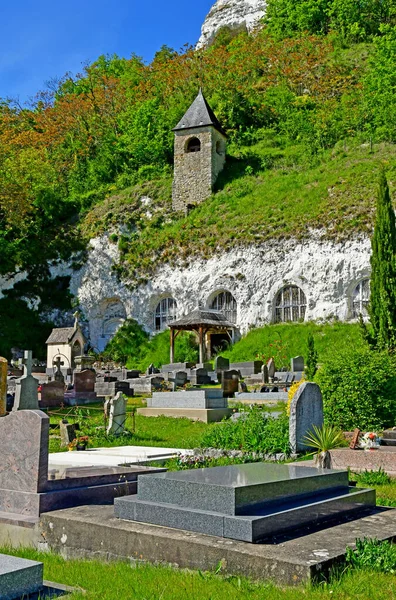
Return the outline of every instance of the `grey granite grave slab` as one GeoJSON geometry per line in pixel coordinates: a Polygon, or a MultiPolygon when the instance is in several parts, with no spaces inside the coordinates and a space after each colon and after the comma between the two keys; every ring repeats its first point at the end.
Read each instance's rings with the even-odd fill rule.
{"type": "Polygon", "coordinates": [[[216,409],[227,408],[227,400],[223,396],[222,390],[217,389],[209,390],[204,389],[202,390],[197,390],[174,392],[153,392],[152,398],[147,400],[147,408],[185,408],[190,409],[194,408],[199,409],[216,409]]]}
{"type": "Polygon", "coordinates": [[[231,370],[236,370],[240,371],[242,378],[253,374],[257,374],[261,373],[261,368],[264,362],[260,361],[249,361],[247,362],[242,362],[230,363],[229,368],[231,370]]]}
{"type": "Polygon", "coordinates": [[[275,502],[259,507],[250,510],[251,514],[243,515],[225,515],[219,512],[182,507],[174,504],[151,502],[134,497],[127,497],[115,500],[115,514],[118,518],[201,533],[253,543],[270,537],[293,528],[300,528],[308,524],[313,525],[341,518],[356,512],[363,513],[375,506],[375,490],[347,489],[341,494],[339,489],[328,490],[317,495],[281,503],[275,502]]]}
{"type": "Polygon", "coordinates": [[[39,592],[43,584],[43,564],[38,562],[19,558],[2,554],[0,554],[0,600],[14,600],[19,597],[39,592]]]}
{"type": "Polygon", "coordinates": [[[287,465],[256,463],[225,467],[216,467],[177,472],[158,473],[139,479],[139,500],[172,504],[195,509],[212,511],[230,515],[239,514],[242,508],[282,498],[305,495],[322,490],[337,488],[348,489],[348,475],[346,471],[333,471],[287,465]]]}

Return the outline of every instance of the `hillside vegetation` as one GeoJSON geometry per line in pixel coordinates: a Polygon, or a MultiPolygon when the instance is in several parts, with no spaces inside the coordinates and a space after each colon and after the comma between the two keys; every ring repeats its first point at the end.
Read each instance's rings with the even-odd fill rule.
{"type": "MultiPolygon", "coordinates": [[[[379,166],[385,165],[391,186],[394,190],[396,125],[395,94],[396,37],[394,0],[369,0],[356,12],[354,2],[335,0],[269,0],[267,24],[251,38],[244,33],[232,38],[229,31],[221,31],[211,47],[196,53],[191,48],[178,52],[163,46],[149,66],[134,54],[130,59],[104,55],[73,78],[69,74],[38,95],[32,105],[21,107],[5,99],[0,104],[0,275],[26,268],[29,282],[0,301],[0,312],[5,322],[11,318],[10,303],[21,298],[35,301],[36,311],[22,301],[15,324],[33,322],[57,307],[69,308],[72,300],[60,292],[67,290],[67,280],[51,284],[47,262],[73,257],[76,267],[83,261],[88,237],[107,231],[122,253],[115,271],[135,285],[147,280],[160,262],[213,254],[240,245],[257,244],[272,238],[305,237],[313,227],[319,227],[323,236],[339,239],[371,231],[374,188],[379,166]],[[200,85],[228,134],[229,150],[226,168],[211,199],[186,216],[171,212],[173,128],[195,97],[200,85]]],[[[4,354],[10,346],[24,343],[10,333],[0,332],[0,349],[4,354]]]]}

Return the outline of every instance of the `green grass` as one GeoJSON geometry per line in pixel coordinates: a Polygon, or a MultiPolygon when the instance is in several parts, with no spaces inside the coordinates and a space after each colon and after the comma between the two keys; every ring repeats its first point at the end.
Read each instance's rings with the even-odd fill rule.
{"type": "Polygon", "coordinates": [[[395,172],[396,146],[391,144],[375,145],[373,149],[355,139],[324,153],[319,164],[307,164],[307,159],[299,146],[287,146],[279,137],[263,131],[259,142],[252,146],[240,148],[229,147],[227,166],[219,180],[217,193],[185,217],[170,211],[170,178],[152,183],[125,191],[97,205],[86,217],[82,229],[91,235],[120,220],[134,227],[133,233],[118,241],[123,256],[116,270],[122,275],[127,275],[134,286],[142,283],[151,275],[160,263],[183,261],[186,265],[193,256],[208,258],[216,253],[240,246],[258,245],[269,240],[299,239],[308,238],[312,228],[321,230],[323,237],[338,240],[350,239],[353,235],[370,233],[372,229],[375,193],[380,165],[385,163],[391,183],[395,172]],[[151,194],[159,211],[148,217],[138,202],[139,196],[151,194]]]}
{"type": "MultiPolygon", "coordinates": [[[[147,417],[135,415],[135,433],[118,437],[105,435],[103,409],[98,404],[90,407],[72,410],[68,408],[51,415],[50,420],[52,424],[58,424],[62,418],[67,418],[70,423],[78,422],[80,426],[79,435],[88,435],[90,439],[89,447],[112,447],[128,445],[179,448],[184,449],[198,447],[203,433],[212,428],[214,424],[208,424],[183,418],[179,419],[166,417],[147,417]]],[[[130,411],[137,399],[131,399],[128,404],[128,417],[126,423],[126,431],[133,432],[133,418],[130,411]]],[[[60,449],[60,439],[50,437],[50,453],[68,449],[60,449]]],[[[59,429],[51,429],[51,435],[59,436],[59,429]]]]}
{"type": "Polygon", "coordinates": [[[49,553],[40,553],[29,549],[12,550],[0,547],[1,552],[44,562],[44,579],[75,587],[79,590],[66,597],[70,600],[260,600],[267,598],[274,600],[327,600],[332,597],[341,600],[390,600],[396,597],[396,581],[394,576],[368,570],[351,571],[339,579],[317,586],[281,587],[267,582],[254,582],[241,577],[226,577],[220,573],[179,570],[164,566],[154,566],[147,564],[137,564],[136,569],[123,562],[102,563],[97,561],[77,560],[66,560],[59,556],[49,553]]]}
{"type": "Polygon", "coordinates": [[[387,483],[380,483],[380,481],[386,480],[382,472],[376,471],[357,473],[350,472],[350,480],[357,482],[357,487],[364,488],[372,488],[376,490],[377,505],[383,506],[387,506],[396,508],[396,479],[391,477],[387,483]]]}
{"type": "Polygon", "coordinates": [[[307,356],[307,338],[309,333],[313,333],[315,345],[319,355],[319,362],[324,362],[336,352],[340,352],[343,348],[360,347],[364,344],[360,334],[358,324],[344,323],[337,322],[320,324],[311,322],[297,323],[269,325],[251,330],[238,342],[221,354],[234,362],[254,360],[258,354],[263,354],[266,359],[274,355],[277,367],[290,365],[290,358],[299,355],[307,356]]]}

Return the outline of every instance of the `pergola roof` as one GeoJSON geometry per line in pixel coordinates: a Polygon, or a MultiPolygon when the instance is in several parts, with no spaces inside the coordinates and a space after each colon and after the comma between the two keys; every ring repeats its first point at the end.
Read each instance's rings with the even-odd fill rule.
{"type": "Polygon", "coordinates": [[[226,330],[231,328],[235,328],[235,325],[226,319],[225,315],[219,311],[208,309],[201,309],[197,308],[177,321],[174,321],[168,324],[168,327],[172,329],[185,330],[192,330],[200,327],[226,330]]]}

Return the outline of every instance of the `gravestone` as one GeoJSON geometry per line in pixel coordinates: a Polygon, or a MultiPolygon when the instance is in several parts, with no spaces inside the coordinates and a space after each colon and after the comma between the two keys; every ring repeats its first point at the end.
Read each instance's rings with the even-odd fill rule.
{"type": "Polygon", "coordinates": [[[183,387],[187,382],[187,373],[184,371],[180,371],[173,373],[171,377],[169,377],[169,381],[172,382],[174,391],[179,387],[183,387]]]}
{"type": "Polygon", "coordinates": [[[122,435],[125,430],[125,425],[127,417],[126,411],[127,405],[127,397],[122,392],[118,392],[116,396],[105,403],[105,414],[109,416],[109,423],[106,430],[108,435],[110,434],[116,436],[122,435]]]}
{"type": "Polygon", "coordinates": [[[64,402],[64,398],[65,386],[64,382],[55,380],[47,383],[43,383],[41,387],[41,392],[40,407],[42,408],[49,407],[53,407],[60,406],[64,402]]]}
{"type": "Polygon", "coordinates": [[[290,407],[289,432],[289,440],[292,452],[294,453],[306,450],[310,448],[309,444],[303,438],[311,432],[314,425],[320,429],[323,425],[324,420],[323,413],[323,403],[321,391],[317,384],[309,382],[303,382],[297,390],[292,399],[290,407]]]}
{"type": "Polygon", "coordinates": [[[62,372],[61,367],[64,366],[64,363],[60,358],[59,356],[54,362],[53,360],[53,364],[56,368],[56,371],[54,376],[54,380],[57,382],[62,382],[60,383],[64,384],[64,376],[62,372]]]}
{"type": "Polygon", "coordinates": [[[214,371],[220,371],[229,370],[229,367],[230,363],[228,358],[225,358],[221,356],[217,356],[214,362],[214,371]]]}
{"type": "Polygon", "coordinates": [[[267,363],[268,372],[268,376],[270,381],[273,381],[275,374],[276,371],[275,362],[273,358],[271,358],[267,363]]]}
{"type": "Polygon", "coordinates": [[[0,554],[0,600],[28,599],[34,595],[35,598],[47,596],[46,594],[35,596],[41,591],[43,591],[43,564],[41,563],[8,555],[0,554]]]}
{"type": "Polygon", "coordinates": [[[60,447],[67,447],[76,437],[76,424],[68,423],[67,420],[62,420],[60,423],[60,432],[61,440],[60,447]]]}
{"type": "Polygon", "coordinates": [[[206,368],[196,368],[196,369],[192,369],[190,373],[190,383],[194,385],[205,385],[211,383],[211,379],[206,368]]]}
{"type": "Polygon", "coordinates": [[[268,368],[266,364],[263,364],[262,368],[261,366],[262,382],[266,384],[269,383],[269,379],[268,368]]]}
{"type": "Polygon", "coordinates": [[[7,387],[7,359],[0,357],[0,417],[6,415],[6,409],[7,387]]]}
{"type": "Polygon", "coordinates": [[[222,379],[221,383],[222,387],[223,395],[226,398],[233,397],[236,392],[237,394],[239,385],[240,375],[239,371],[235,370],[231,370],[229,371],[224,371],[222,374],[222,379]]]}
{"type": "Polygon", "coordinates": [[[14,401],[13,411],[24,410],[39,410],[38,395],[38,380],[31,375],[33,363],[31,351],[25,351],[23,361],[24,375],[16,381],[15,402],[14,401]]]}
{"type": "Polygon", "coordinates": [[[239,384],[240,387],[240,391],[243,393],[248,393],[248,389],[246,383],[241,381],[239,384]]]}
{"type": "Polygon", "coordinates": [[[298,356],[291,359],[291,371],[293,372],[297,372],[304,371],[304,360],[303,356],[298,356]]]}
{"type": "Polygon", "coordinates": [[[74,371],[74,391],[78,393],[83,393],[88,392],[86,393],[94,392],[95,388],[96,374],[92,371],[87,369],[82,371],[74,371]]]}

